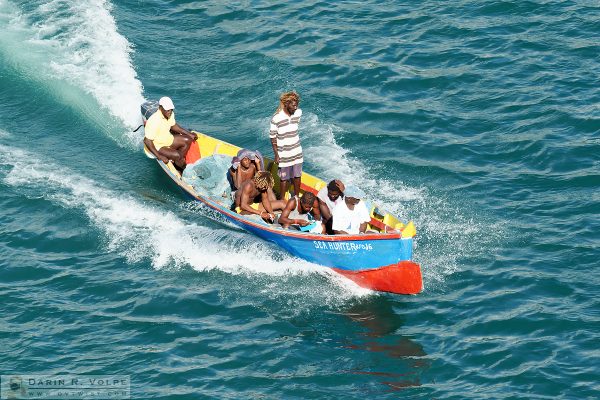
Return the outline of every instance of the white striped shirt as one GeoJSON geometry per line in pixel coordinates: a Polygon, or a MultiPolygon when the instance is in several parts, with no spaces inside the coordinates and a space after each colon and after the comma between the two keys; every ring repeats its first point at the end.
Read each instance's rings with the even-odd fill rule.
{"type": "Polygon", "coordinates": [[[298,108],[293,115],[289,116],[282,109],[274,115],[271,121],[269,135],[270,139],[276,139],[277,152],[280,158],[279,167],[289,167],[303,162],[303,155],[298,132],[298,127],[302,111],[298,108]]]}

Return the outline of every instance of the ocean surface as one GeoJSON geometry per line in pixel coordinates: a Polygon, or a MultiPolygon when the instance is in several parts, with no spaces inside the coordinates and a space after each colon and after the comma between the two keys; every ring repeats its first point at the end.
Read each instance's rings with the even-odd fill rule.
{"type": "Polygon", "coordinates": [[[397,399],[600,399],[600,3],[596,1],[302,1],[206,1],[0,0],[0,374],[129,375],[132,399],[397,399]],[[139,103],[167,95],[173,98],[179,124],[271,155],[267,126],[282,91],[297,90],[304,113],[300,133],[305,153],[305,170],[327,180],[335,178],[360,186],[380,205],[417,225],[415,259],[423,268],[424,291],[416,297],[373,293],[238,229],[212,221],[209,211],[186,200],[141,149],[139,103]]]}

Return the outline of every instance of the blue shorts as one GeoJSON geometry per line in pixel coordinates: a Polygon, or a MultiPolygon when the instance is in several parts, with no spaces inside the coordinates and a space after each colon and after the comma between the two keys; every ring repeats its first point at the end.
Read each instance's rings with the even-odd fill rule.
{"type": "Polygon", "coordinates": [[[278,175],[282,181],[290,180],[294,178],[298,178],[301,177],[302,173],[302,163],[298,163],[288,167],[283,167],[278,169],[278,175]]]}

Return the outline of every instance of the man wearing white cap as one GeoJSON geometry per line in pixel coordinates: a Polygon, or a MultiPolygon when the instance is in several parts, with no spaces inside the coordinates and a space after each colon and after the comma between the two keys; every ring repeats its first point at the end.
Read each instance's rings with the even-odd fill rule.
{"type": "Polygon", "coordinates": [[[175,120],[174,109],[174,105],[172,101],[169,97],[162,97],[159,101],[159,109],[146,121],[144,143],[150,152],[160,160],[165,163],[172,161],[181,172],[186,167],[185,156],[192,142],[198,138],[196,134],[192,133],[178,125],[175,120]]]}
{"type": "Polygon", "coordinates": [[[332,227],[334,234],[355,234],[364,233],[370,220],[369,210],[367,208],[364,201],[360,201],[366,197],[365,192],[354,186],[346,186],[344,193],[344,200],[335,206],[332,211],[332,227]]]}

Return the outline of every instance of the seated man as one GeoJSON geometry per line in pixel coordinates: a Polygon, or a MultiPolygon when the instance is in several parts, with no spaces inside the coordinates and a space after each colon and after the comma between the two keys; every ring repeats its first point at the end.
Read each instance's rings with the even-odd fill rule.
{"type": "Polygon", "coordinates": [[[331,181],[328,185],[320,190],[317,195],[322,220],[328,234],[333,234],[332,225],[331,212],[335,206],[343,201],[343,194],[345,187],[341,181],[336,179],[331,181]]]}
{"type": "Polygon", "coordinates": [[[185,156],[192,142],[197,139],[197,135],[188,131],[177,124],[175,120],[173,101],[168,97],[162,97],[159,101],[159,109],[146,121],[144,144],[151,153],[165,164],[171,160],[179,171],[183,171],[186,165],[185,156]]]}
{"type": "Polygon", "coordinates": [[[286,202],[282,200],[277,200],[272,189],[274,184],[274,180],[270,173],[265,171],[260,171],[253,178],[242,183],[241,187],[237,190],[235,198],[235,206],[239,213],[245,215],[254,214],[259,215],[264,221],[273,223],[275,218],[274,210],[281,210],[286,206],[286,202]],[[258,208],[253,208],[253,203],[258,203],[258,208]]]}
{"type": "MultiPolygon", "coordinates": [[[[297,196],[292,197],[287,203],[281,214],[279,221],[283,228],[288,228],[292,225],[306,226],[310,224],[314,221],[318,221],[320,226],[321,215],[320,213],[318,200],[314,194],[310,192],[305,192],[299,200],[297,196]]],[[[322,228],[317,231],[321,232],[322,228]]]]}
{"type": "Polygon", "coordinates": [[[231,167],[228,169],[228,173],[227,177],[231,187],[232,192],[234,192],[240,188],[241,184],[247,180],[252,179],[256,173],[263,170],[262,163],[262,155],[257,151],[253,151],[246,149],[241,149],[233,159],[232,158],[231,167]]]}
{"type": "Polygon", "coordinates": [[[360,200],[365,198],[365,193],[358,188],[353,186],[347,186],[344,192],[344,201],[336,205],[332,212],[332,227],[334,234],[355,234],[364,233],[371,218],[364,201],[360,200]]]}

